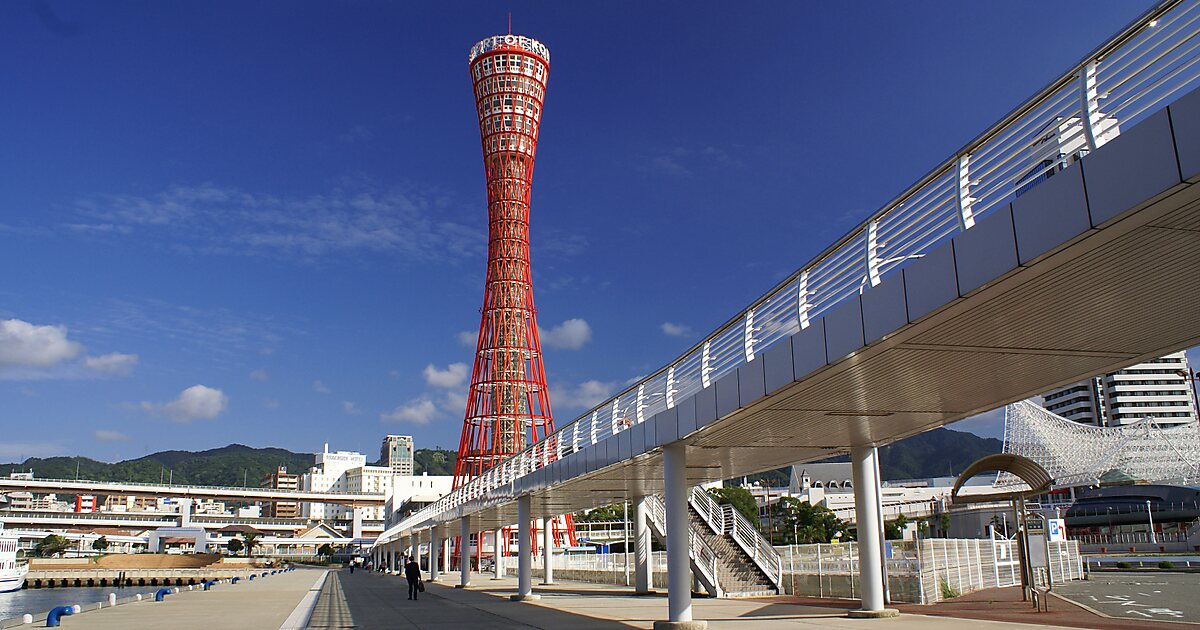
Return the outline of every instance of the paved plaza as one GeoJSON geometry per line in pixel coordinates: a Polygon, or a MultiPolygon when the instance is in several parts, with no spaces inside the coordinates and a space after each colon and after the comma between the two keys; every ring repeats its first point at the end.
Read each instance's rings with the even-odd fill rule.
{"type": "MultiPolygon", "coordinates": [[[[567,582],[534,588],[541,597],[539,601],[516,603],[508,599],[516,590],[516,578],[493,580],[489,575],[474,575],[470,589],[453,589],[456,579],[440,584],[427,584],[427,590],[417,602],[407,600],[404,580],[400,577],[358,572],[353,575],[340,571],[338,577],[356,628],[384,629],[397,628],[561,629],[582,630],[652,628],[654,621],[667,618],[667,598],[663,595],[639,597],[631,595],[629,589],[602,585],[567,582]]],[[[861,628],[876,625],[892,630],[956,630],[964,627],[964,620],[912,614],[885,620],[848,620],[845,608],[801,603],[789,596],[745,599],[694,599],[694,618],[707,620],[712,630],[787,627],[824,628],[861,628]]],[[[1048,627],[1024,624],[971,620],[971,626],[986,629],[1048,627]]]]}
{"type": "Polygon", "coordinates": [[[1056,588],[1057,594],[1109,616],[1138,620],[1182,621],[1200,624],[1200,574],[1164,572],[1093,572],[1089,580],[1072,582],[1056,588]]]}
{"type": "MultiPolygon", "coordinates": [[[[508,599],[516,590],[516,578],[495,580],[489,575],[474,575],[469,589],[455,589],[457,574],[440,583],[429,583],[418,601],[408,601],[404,578],[376,573],[304,569],[237,584],[223,584],[208,592],[183,590],[161,602],[143,601],[62,618],[62,626],[106,630],[165,627],[175,630],[285,630],[347,628],[382,629],[472,628],[505,630],[530,628],[583,630],[648,629],[668,615],[666,595],[633,596],[628,588],[565,581],[535,588],[541,600],[517,603],[508,599]]],[[[899,605],[900,618],[883,620],[853,620],[845,617],[856,601],[793,597],[770,597],[739,599],[693,599],[694,618],[707,620],[713,630],[743,630],[751,628],[862,628],[876,625],[891,630],[927,630],[1076,627],[1118,630],[1181,626],[1157,621],[1193,621],[1200,609],[1187,599],[1200,585],[1200,576],[1185,574],[1110,574],[1058,588],[1059,594],[1081,600],[1113,617],[1102,617],[1057,598],[1051,601],[1051,613],[1036,613],[1021,603],[1018,588],[990,589],[932,606],[899,605]]]]}

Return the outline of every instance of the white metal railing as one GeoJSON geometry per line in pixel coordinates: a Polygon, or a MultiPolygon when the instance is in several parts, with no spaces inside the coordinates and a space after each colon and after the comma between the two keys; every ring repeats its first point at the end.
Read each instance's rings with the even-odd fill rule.
{"type": "MultiPolygon", "coordinates": [[[[717,591],[714,595],[718,597],[724,595],[718,580],[718,562],[716,554],[698,534],[689,526],[689,554],[693,567],[701,573],[704,580],[717,591]]],[[[666,538],[666,509],[661,499],[655,495],[646,496],[647,511],[654,527],[666,538]]]]}
{"type": "Polygon", "coordinates": [[[724,515],[721,507],[708,493],[703,487],[692,487],[689,497],[689,502],[692,506],[714,533],[723,534],[726,528],[724,515]]]}
{"type": "Polygon", "coordinates": [[[762,536],[750,521],[743,516],[734,506],[727,504],[723,506],[725,530],[777,588],[781,587],[782,573],[782,562],[778,553],[766,538],[762,536]]]}
{"type": "Polygon", "coordinates": [[[731,505],[719,505],[702,486],[692,487],[689,499],[690,504],[715,533],[722,535],[729,534],[747,555],[767,576],[776,587],[780,588],[781,572],[781,560],[777,552],[766,538],[761,535],[755,526],[731,505]]]}
{"type": "Polygon", "coordinates": [[[1005,205],[1017,195],[1119,134],[1119,125],[1133,125],[1200,84],[1200,0],[1165,0],[1135,20],[1059,77],[947,159],[841,239],[671,363],[497,466],[497,473],[479,476],[399,525],[397,532],[422,525],[531,471],[646,420],[713,383],[754,358],[771,345],[804,328],[845,299],[878,284],[891,273],[1005,205]],[[558,445],[548,457],[535,457],[545,442],[558,445]]]}

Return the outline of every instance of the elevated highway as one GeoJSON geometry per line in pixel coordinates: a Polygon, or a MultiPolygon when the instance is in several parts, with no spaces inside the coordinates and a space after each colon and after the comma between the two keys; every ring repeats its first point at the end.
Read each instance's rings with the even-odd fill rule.
{"type": "Polygon", "coordinates": [[[198,486],[125,482],[108,482],[87,480],[23,479],[0,478],[0,493],[18,492],[88,494],[115,496],[172,497],[199,499],[256,501],[302,501],[359,507],[380,506],[385,504],[385,495],[377,493],[329,492],[297,491],[265,488],[210,486],[198,486]]]}

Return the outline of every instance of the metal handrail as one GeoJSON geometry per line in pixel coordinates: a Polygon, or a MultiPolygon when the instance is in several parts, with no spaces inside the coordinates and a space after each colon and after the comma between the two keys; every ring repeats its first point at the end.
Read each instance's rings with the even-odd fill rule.
{"type": "MultiPolygon", "coordinates": [[[[705,540],[696,533],[694,529],[689,526],[689,556],[696,567],[713,586],[718,592],[714,594],[719,597],[723,594],[723,590],[718,581],[718,562],[716,553],[711,549],[705,540]]],[[[656,528],[665,536],[667,531],[666,526],[666,510],[662,499],[656,495],[646,496],[647,511],[656,528]]]]}
{"type": "Polygon", "coordinates": [[[727,504],[723,506],[725,525],[725,530],[778,589],[782,583],[782,560],[778,552],[744,516],[732,505],[727,504]]]}
{"type": "Polygon", "coordinates": [[[696,511],[712,530],[715,534],[723,534],[725,530],[725,519],[723,515],[721,506],[710,496],[706,490],[700,487],[693,487],[689,495],[689,502],[696,511]]]}
{"type": "Polygon", "coordinates": [[[500,474],[479,476],[399,525],[424,524],[568,453],[621,432],[709,386],[787,336],[802,329],[847,298],[875,287],[886,277],[1017,197],[1018,187],[1033,184],[1118,135],[1119,125],[1133,125],[1198,85],[1200,75],[1200,0],[1165,0],[1141,16],[942,163],[839,240],[675,360],[543,439],[570,444],[572,448],[532,462],[533,446],[499,464],[500,474]]]}

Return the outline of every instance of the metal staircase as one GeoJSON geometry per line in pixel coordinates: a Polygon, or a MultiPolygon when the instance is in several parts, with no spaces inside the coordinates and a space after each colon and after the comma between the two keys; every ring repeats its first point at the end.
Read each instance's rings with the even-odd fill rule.
{"type": "MultiPolygon", "coordinates": [[[[731,506],[719,506],[702,488],[693,488],[688,500],[690,527],[690,559],[693,572],[707,591],[717,597],[743,597],[780,594],[781,590],[782,560],[769,542],[759,534],[752,524],[731,506]]],[[[649,497],[650,527],[658,537],[665,542],[665,509],[660,497],[649,497]]]]}

